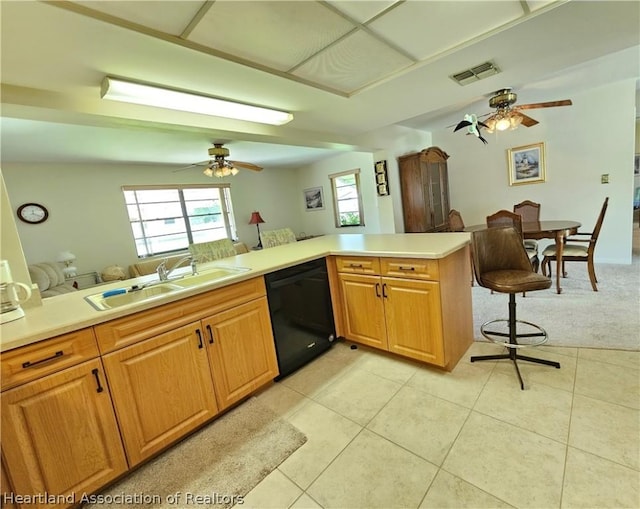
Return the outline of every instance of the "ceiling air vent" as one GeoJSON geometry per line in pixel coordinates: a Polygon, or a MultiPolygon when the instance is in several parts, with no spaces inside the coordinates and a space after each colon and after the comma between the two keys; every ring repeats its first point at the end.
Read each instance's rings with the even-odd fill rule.
{"type": "Polygon", "coordinates": [[[465,70],[454,74],[449,77],[461,85],[465,85],[493,75],[498,73],[501,71],[491,62],[486,62],[465,70]]]}

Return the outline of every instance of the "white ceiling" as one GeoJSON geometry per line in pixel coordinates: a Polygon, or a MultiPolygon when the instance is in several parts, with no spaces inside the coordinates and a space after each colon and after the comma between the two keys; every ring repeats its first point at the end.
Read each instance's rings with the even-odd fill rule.
{"type": "MultiPolygon", "coordinates": [[[[429,130],[445,127],[469,112],[489,113],[487,99],[495,90],[511,85],[519,95],[518,104],[571,98],[571,91],[640,76],[640,2],[631,1],[387,1],[149,1],[1,2],[1,73],[2,87],[1,157],[3,162],[145,162],[182,165],[206,159],[206,150],[214,140],[226,142],[233,158],[273,168],[295,166],[332,155],[337,150],[376,149],[359,145],[359,135],[393,125],[429,130]],[[277,127],[100,100],[100,83],[107,74],[280,109],[294,113],[293,122],[277,127]],[[463,87],[448,76],[487,61],[493,61],[502,72],[463,87]]],[[[526,112],[535,119],[536,109],[526,112]]]]}

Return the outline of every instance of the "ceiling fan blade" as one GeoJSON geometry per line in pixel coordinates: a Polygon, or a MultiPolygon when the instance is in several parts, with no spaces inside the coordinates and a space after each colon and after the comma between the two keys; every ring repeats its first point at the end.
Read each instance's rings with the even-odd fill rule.
{"type": "Polygon", "coordinates": [[[530,127],[535,125],[539,123],[538,121],[520,112],[517,113],[522,116],[522,119],[521,124],[526,127],[530,127]]]}
{"type": "Polygon", "coordinates": [[[258,166],[251,163],[244,162],[238,161],[232,160],[234,161],[228,161],[235,166],[253,171],[262,171],[263,167],[258,166]]]}
{"type": "Polygon", "coordinates": [[[516,106],[516,109],[529,109],[542,108],[564,106],[568,106],[572,105],[572,101],[568,99],[567,100],[551,101],[550,102],[534,103],[516,106]]]}
{"type": "Polygon", "coordinates": [[[174,173],[183,171],[194,168],[195,167],[201,167],[210,165],[213,162],[209,160],[205,161],[203,161],[196,163],[191,164],[183,167],[181,167],[175,170],[173,170],[174,173]]]}

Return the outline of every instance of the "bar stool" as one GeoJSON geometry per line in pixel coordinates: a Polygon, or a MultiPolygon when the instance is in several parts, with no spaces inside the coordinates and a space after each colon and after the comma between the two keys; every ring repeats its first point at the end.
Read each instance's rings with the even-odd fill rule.
{"type": "Polygon", "coordinates": [[[520,233],[513,227],[501,227],[472,232],[472,241],[475,275],[479,285],[497,292],[509,294],[509,318],[486,321],[480,329],[482,335],[490,341],[508,348],[508,353],[495,355],[474,356],[470,357],[471,362],[486,360],[509,359],[513,362],[522,390],[524,390],[524,383],[517,362],[521,360],[561,368],[558,362],[521,355],[518,351],[522,348],[542,345],[547,342],[548,336],[544,328],[532,323],[516,319],[516,302],[515,297],[517,293],[549,289],[552,283],[551,279],[534,272],[524,247],[520,233]],[[508,326],[508,332],[490,330],[490,326],[505,321],[508,326]],[[525,324],[537,332],[517,333],[517,324],[525,324]]]}

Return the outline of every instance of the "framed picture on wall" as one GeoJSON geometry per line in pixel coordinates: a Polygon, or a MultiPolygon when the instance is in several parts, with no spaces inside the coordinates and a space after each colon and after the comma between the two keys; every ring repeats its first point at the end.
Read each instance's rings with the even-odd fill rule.
{"type": "Polygon", "coordinates": [[[544,142],[537,143],[513,148],[507,150],[509,178],[509,186],[536,183],[541,183],[546,181],[546,168],[545,151],[544,142]]]}
{"type": "Polygon", "coordinates": [[[323,190],[322,186],[310,188],[304,190],[305,208],[308,211],[320,210],[324,209],[324,203],[323,190]]]}

